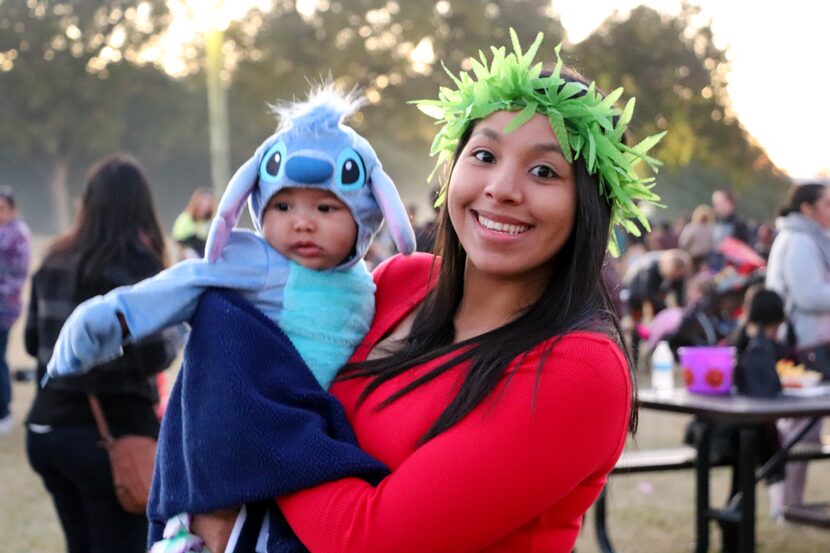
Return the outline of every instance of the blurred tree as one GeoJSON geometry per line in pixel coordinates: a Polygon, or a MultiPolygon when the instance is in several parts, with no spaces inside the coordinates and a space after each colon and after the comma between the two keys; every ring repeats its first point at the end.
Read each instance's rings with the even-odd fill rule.
{"type": "MultiPolygon", "coordinates": [[[[139,65],[148,45],[155,46],[170,19],[163,0],[0,0],[0,174],[29,172],[51,183],[50,193],[58,215],[52,219],[53,231],[66,227],[68,181],[95,158],[116,149],[130,150],[144,161],[152,178],[170,184],[160,208],[171,220],[193,186],[208,183],[207,113],[204,86],[204,47],[199,40],[183,49],[188,76],[175,80],[151,65],[139,65]]],[[[232,165],[237,167],[276,126],[266,104],[305,95],[308,79],[316,80],[331,75],[342,87],[360,86],[372,104],[351,122],[372,142],[406,199],[426,205],[429,189],[424,180],[432,167],[427,148],[437,128],[407,101],[436,96],[438,86],[450,84],[440,60],[454,73],[468,68],[466,58],[491,45],[508,45],[507,28],[514,27],[525,45],[541,30],[547,35],[540,58],[549,62],[564,32],[548,0],[421,0],[319,0],[315,3],[273,0],[271,11],[253,11],[226,30],[224,79],[229,85],[232,165]]],[[[671,129],[657,154],[668,164],[659,176],[661,193],[669,204],[667,218],[709,199],[710,190],[727,182],[740,192],[753,189],[741,206],[748,214],[770,214],[786,181],[731,113],[726,87],[726,56],[712,42],[710,25],[699,25],[697,9],[686,6],[677,17],[664,16],[648,8],[637,8],[626,18],[612,17],[586,41],[565,47],[564,57],[606,89],[619,84],[638,99],[637,117],[632,126],[634,138],[667,128],[671,129]]]]}
{"type": "Polygon", "coordinates": [[[131,132],[125,113],[137,95],[137,88],[145,88],[146,78],[158,80],[148,69],[141,70],[123,61],[137,58],[140,46],[165,24],[162,0],[119,0],[103,3],[92,0],[59,1],[37,0],[6,0],[0,4],[0,109],[0,143],[19,154],[49,167],[50,189],[58,229],[66,228],[69,222],[69,176],[76,164],[85,163],[121,143],[121,138],[131,132]]]}
{"type": "Polygon", "coordinates": [[[637,96],[637,111],[632,126],[635,135],[642,136],[668,128],[669,132],[654,154],[667,164],[659,176],[661,194],[668,205],[665,218],[687,212],[700,203],[708,203],[713,188],[728,186],[744,197],[740,208],[747,214],[769,218],[781,199],[790,181],[771,161],[742,126],[731,110],[731,103],[726,89],[728,65],[725,53],[713,43],[711,24],[698,24],[699,9],[685,3],[676,17],[659,13],[648,7],[637,7],[626,19],[616,15],[607,20],[588,38],[569,50],[575,54],[576,66],[606,89],[619,84],[624,86],[626,96],[637,96]]]}

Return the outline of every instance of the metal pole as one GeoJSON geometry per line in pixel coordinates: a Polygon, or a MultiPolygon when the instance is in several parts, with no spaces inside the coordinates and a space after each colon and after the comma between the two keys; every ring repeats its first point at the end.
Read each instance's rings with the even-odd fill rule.
{"type": "Polygon", "coordinates": [[[221,197],[230,178],[230,161],[229,128],[226,93],[220,75],[223,65],[222,47],[223,43],[223,30],[210,30],[205,33],[207,60],[207,88],[210,144],[211,174],[211,181],[213,190],[217,198],[221,197]]]}

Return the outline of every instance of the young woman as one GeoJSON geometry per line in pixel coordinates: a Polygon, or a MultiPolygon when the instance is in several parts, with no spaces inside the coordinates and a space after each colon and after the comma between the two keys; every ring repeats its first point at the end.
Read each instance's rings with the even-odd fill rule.
{"type": "MultiPolygon", "coordinates": [[[[27,453],[32,468],[40,475],[53,501],[65,535],[68,553],[138,553],[146,551],[147,520],[143,515],[129,514],[121,508],[114,491],[109,459],[102,446],[87,397],[90,392],[97,395],[113,436],[132,434],[156,437],[160,426],[153,409],[158,395],[153,375],[167,367],[175,356],[180,343],[175,330],[124,347],[124,356],[85,375],[49,380],[44,388],[39,387],[27,419],[27,453]]],[[[160,271],[165,265],[164,241],[146,178],[134,161],[121,155],[101,160],[88,173],[79,214],[72,229],[53,243],[33,278],[25,336],[26,350],[38,360],[38,382],[44,375],[58,334],[69,313],[83,301],[122,285],[135,283],[160,271]]]]}
{"type": "MultiPolygon", "coordinates": [[[[830,227],[830,187],[819,184],[805,184],[792,188],[787,206],[782,210],[778,236],[774,240],[769,257],[765,286],[781,295],[787,306],[787,316],[793,328],[799,349],[830,344],[830,237],[826,234],[830,227]]],[[[783,507],[798,506],[803,503],[807,469],[807,462],[787,463],[783,502],[783,507]]],[[[807,421],[800,419],[785,419],[778,421],[783,441],[800,432],[807,421]]],[[[814,426],[802,440],[820,441],[821,423],[814,426]]],[[[830,377],[830,365],[824,369],[826,378],[830,377]]]]}
{"type": "MultiPolygon", "coordinates": [[[[630,115],[603,103],[592,87],[554,70],[545,78],[530,64],[542,36],[522,55],[514,35],[515,55],[496,50],[491,68],[477,66],[476,79],[457,80],[459,91],[442,90],[442,99],[426,106],[445,122],[434,147],[451,166],[442,209],[436,257],[426,254],[395,257],[376,268],[376,314],[371,330],[330,391],[341,401],[361,447],[392,470],[376,487],[356,477],[336,480],[276,499],[299,540],[312,552],[353,552],[571,551],[584,514],[599,493],[622,450],[627,432],[636,426],[632,376],[600,273],[612,223],[636,215],[633,206],[610,196],[616,185],[633,197],[654,198],[628,164],[645,151],[624,146],[621,133],[630,115]],[[603,144],[591,155],[589,141],[603,144]]],[[[216,530],[213,521],[197,518],[193,523],[212,551],[222,551],[222,543],[210,541],[216,530]]]]}

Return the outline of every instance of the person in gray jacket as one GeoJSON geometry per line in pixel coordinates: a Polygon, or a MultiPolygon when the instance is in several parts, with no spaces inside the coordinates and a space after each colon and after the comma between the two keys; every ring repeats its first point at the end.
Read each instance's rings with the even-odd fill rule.
{"type": "MultiPolygon", "coordinates": [[[[778,223],[779,233],[771,247],[766,276],[766,287],[777,292],[785,299],[787,316],[793,327],[799,348],[807,348],[827,343],[830,348],[830,233],[830,188],[820,184],[804,184],[793,188],[790,193],[788,204],[782,211],[778,223]]],[[[783,508],[802,505],[806,478],[806,462],[788,463],[783,495],[783,508]]],[[[808,421],[804,419],[784,419],[778,422],[783,441],[801,430],[808,421]]],[[[815,425],[802,440],[808,441],[820,441],[820,423],[815,425]]]]}

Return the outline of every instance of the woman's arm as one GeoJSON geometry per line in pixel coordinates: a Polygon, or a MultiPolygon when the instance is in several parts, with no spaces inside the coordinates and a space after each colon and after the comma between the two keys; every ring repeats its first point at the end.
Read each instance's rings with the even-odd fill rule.
{"type": "MultiPolygon", "coordinates": [[[[313,552],[448,552],[475,551],[501,539],[562,501],[577,517],[588,508],[598,494],[605,474],[611,470],[624,445],[631,393],[626,363],[617,347],[604,337],[584,335],[563,339],[554,349],[541,376],[537,379],[538,355],[529,354],[504,389],[495,391],[496,402],[486,401],[457,425],[418,448],[375,488],[356,477],[331,482],[278,499],[279,506],[302,542],[313,552]]],[[[411,416],[418,417],[430,395],[425,389],[423,395],[411,403],[411,416]]],[[[388,416],[391,425],[407,414],[398,412],[388,416]]]]}
{"type": "Polygon", "coordinates": [[[28,233],[24,232],[25,226],[23,227],[18,227],[19,230],[10,250],[4,252],[3,259],[6,273],[19,281],[19,285],[22,287],[29,269],[30,255],[30,246],[28,233]]]}
{"type": "Polygon", "coordinates": [[[830,284],[827,280],[826,271],[819,249],[810,237],[805,235],[793,234],[788,242],[786,252],[783,258],[783,273],[787,288],[788,298],[798,310],[805,312],[821,312],[830,310],[830,284]]]}
{"type": "Polygon", "coordinates": [[[25,324],[24,335],[24,343],[27,353],[31,356],[37,358],[39,345],[38,332],[38,301],[34,277],[31,286],[27,317],[25,324]]]}

